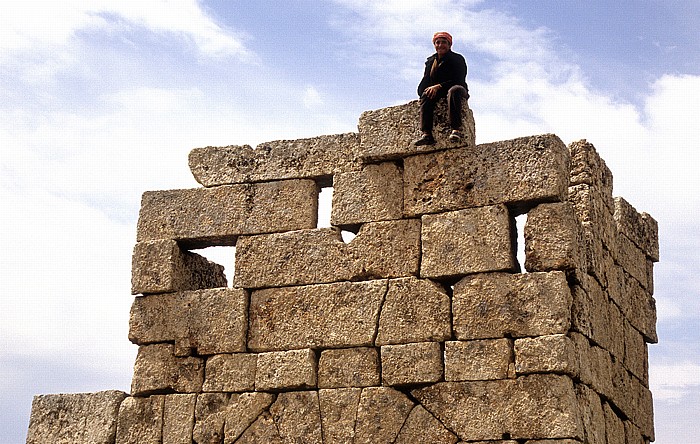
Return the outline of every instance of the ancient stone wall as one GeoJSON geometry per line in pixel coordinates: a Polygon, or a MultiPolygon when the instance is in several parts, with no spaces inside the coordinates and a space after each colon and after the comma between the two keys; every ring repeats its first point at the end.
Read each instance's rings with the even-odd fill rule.
{"type": "Polygon", "coordinates": [[[581,140],[567,147],[552,134],[475,145],[472,112],[465,107],[466,142],[457,146],[447,142],[445,107],[437,109],[437,145],[415,148],[417,103],[363,113],[357,133],[247,146],[197,148],[189,156],[191,170],[203,188],[147,192],[143,197],[133,257],[132,291],[136,295],[131,312],[129,339],[139,346],[130,395],[119,392],[35,397],[27,443],[441,443],[642,444],[654,439],[652,400],[648,385],[647,343],[656,343],[652,264],[659,259],[656,221],[612,194],[612,175],[591,144],[581,140]],[[229,287],[221,267],[191,250],[216,245],[235,246],[235,270],[229,287]],[[319,189],[333,186],[331,228],[317,228],[319,189]],[[516,259],[518,236],[515,217],[524,214],[524,265],[516,259]],[[357,234],[351,241],[342,240],[341,229],[357,234]]]}

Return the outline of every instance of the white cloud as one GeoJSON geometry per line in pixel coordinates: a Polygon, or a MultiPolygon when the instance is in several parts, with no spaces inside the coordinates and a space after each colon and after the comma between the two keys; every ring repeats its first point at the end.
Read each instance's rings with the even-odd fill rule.
{"type": "Polygon", "coordinates": [[[690,391],[697,391],[700,387],[700,364],[686,361],[672,364],[668,364],[654,365],[650,370],[650,388],[656,401],[669,402],[677,403],[682,401],[684,397],[688,396],[690,391]]]}
{"type": "Polygon", "coordinates": [[[304,106],[308,109],[315,109],[323,105],[323,100],[320,94],[316,88],[312,86],[308,86],[304,91],[303,102],[304,106]]]}

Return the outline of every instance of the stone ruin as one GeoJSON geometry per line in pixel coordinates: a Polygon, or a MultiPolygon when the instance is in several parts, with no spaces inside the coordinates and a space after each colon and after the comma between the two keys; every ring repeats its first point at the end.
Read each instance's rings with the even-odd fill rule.
{"type": "Polygon", "coordinates": [[[146,192],[143,196],[134,251],[129,339],[139,346],[130,394],[114,391],[86,394],[41,395],[34,398],[27,443],[238,443],[359,443],[643,444],[654,440],[652,397],[648,383],[647,343],[657,342],[652,266],[659,258],[656,220],[612,194],[613,176],[592,145],[584,140],[566,146],[553,134],[475,145],[473,115],[465,103],[466,140],[458,145],[448,143],[444,105],[436,114],[437,145],[417,148],[417,101],[403,105],[362,113],[359,132],[245,146],[197,148],[190,153],[189,166],[202,188],[146,192]],[[235,270],[230,287],[221,267],[191,250],[212,246],[235,246],[235,270]],[[332,187],[331,228],[317,228],[320,188],[332,187]],[[525,264],[517,261],[517,242],[524,243],[525,264]],[[516,216],[527,215],[519,242],[516,216]],[[357,235],[344,241],[344,231],[357,235]]]}

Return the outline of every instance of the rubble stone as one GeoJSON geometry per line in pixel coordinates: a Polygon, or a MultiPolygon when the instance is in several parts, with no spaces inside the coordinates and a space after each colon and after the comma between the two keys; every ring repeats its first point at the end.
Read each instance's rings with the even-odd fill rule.
{"type": "Polygon", "coordinates": [[[446,341],[444,347],[445,381],[460,381],[502,379],[514,377],[513,362],[513,354],[511,341],[507,339],[495,339],[491,340],[455,341],[446,341]]]}
{"type": "Polygon", "coordinates": [[[437,382],[443,378],[443,369],[442,352],[440,343],[434,342],[423,342],[406,344],[381,346],[382,385],[393,386],[428,383],[437,382]]]}
{"type": "Polygon", "coordinates": [[[375,386],[380,385],[380,369],[379,358],[377,349],[369,347],[356,347],[352,348],[323,350],[321,353],[318,368],[318,388],[358,387],[375,386]]]}
{"type": "Polygon", "coordinates": [[[237,353],[233,354],[227,354],[215,355],[207,359],[205,369],[205,380],[203,386],[203,391],[208,392],[236,392],[253,391],[255,387],[255,380],[257,361],[257,355],[246,353],[237,353]]]}
{"type": "Polygon", "coordinates": [[[170,344],[154,344],[140,346],[137,354],[131,386],[131,393],[135,396],[140,396],[158,392],[171,390],[180,393],[196,393],[201,391],[204,377],[204,363],[202,359],[194,357],[175,357],[174,352],[174,346],[170,344]]]}
{"type": "Polygon", "coordinates": [[[317,366],[315,352],[310,349],[261,353],[258,355],[255,379],[255,387],[257,391],[263,391],[305,388],[315,388],[317,384],[317,366]]]}

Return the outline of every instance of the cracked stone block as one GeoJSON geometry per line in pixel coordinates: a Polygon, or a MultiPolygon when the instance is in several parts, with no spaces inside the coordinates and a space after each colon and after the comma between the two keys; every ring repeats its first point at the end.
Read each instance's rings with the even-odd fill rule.
{"type": "Polygon", "coordinates": [[[503,379],[514,377],[513,364],[513,353],[510,339],[493,339],[491,340],[456,341],[446,341],[444,347],[445,381],[460,381],[503,379]]]}
{"type": "Polygon", "coordinates": [[[339,174],[333,177],[333,199],[331,217],[331,224],[335,226],[351,225],[377,221],[401,219],[403,212],[403,186],[402,171],[395,163],[389,162],[365,165],[360,171],[339,174]]]}
{"type": "Polygon", "coordinates": [[[464,340],[502,338],[508,336],[516,338],[521,337],[567,333],[571,324],[572,296],[564,273],[559,271],[552,272],[520,274],[494,273],[480,274],[466,277],[455,285],[453,297],[453,328],[457,339],[464,340]]]}
{"type": "Polygon", "coordinates": [[[443,444],[455,444],[458,440],[457,436],[451,432],[438,420],[423,407],[420,405],[416,405],[411,412],[405,422],[394,444],[409,444],[420,443],[443,444]]]}
{"type": "Polygon", "coordinates": [[[76,437],[81,437],[83,443],[109,444],[114,442],[117,426],[117,419],[121,403],[127,398],[127,394],[120,391],[104,391],[93,393],[38,395],[33,398],[26,443],[31,444],[71,444],[75,442],[76,437]]]}
{"type": "Polygon", "coordinates": [[[164,239],[175,240],[187,248],[201,248],[220,245],[235,245],[237,236],[314,228],[317,222],[318,210],[318,188],[314,180],[286,180],[254,184],[226,185],[208,188],[150,191],[143,194],[137,230],[137,242],[164,239]]]}
{"type": "Polygon", "coordinates": [[[363,280],[417,275],[420,257],[420,221],[416,219],[367,223],[361,227],[356,237],[349,244],[344,242],[338,229],[332,228],[323,228],[265,235],[240,237],[236,249],[236,273],[233,284],[237,287],[258,288],[318,284],[352,280],[363,280]]]}
{"type": "Polygon", "coordinates": [[[353,348],[322,350],[318,368],[318,388],[360,387],[380,385],[380,376],[379,355],[377,349],[369,347],[357,347],[353,348]]]}
{"type": "Polygon", "coordinates": [[[207,359],[205,369],[205,380],[203,386],[203,391],[208,392],[238,392],[253,391],[255,387],[255,380],[257,361],[257,355],[248,353],[237,353],[233,354],[226,354],[214,355],[207,359]]]}
{"type": "Polygon", "coordinates": [[[239,394],[232,394],[227,407],[226,411],[224,427],[224,444],[233,444],[258,418],[266,410],[267,410],[275,399],[275,396],[269,393],[257,392],[252,393],[248,392],[239,394]]]}
{"type": "Polygon", "coordinates": [[[252,291],[251,297],[248,348],[253,351],[264,351],[285,350],[301,348],[340,348],[366,346],[372,346],[376,334],[380,307],[387,290],[387,281],[383,280],[360,282],[345,282],[295,287],[275,288],[252,291]]]}
{"type": "Polygon", "coordinates": [[[360,157],[367,161],[372,161],[403,158],[414,154],[464,146],[473,148],[475,144],[475,128],[473,114],[468,105],[467,100],[462,101],[462,122],[463,138],[461,142],[453,143],[448,140],[451,130],[447,114],[447,105],[445,100],[439,101],[434,112],[434,136],[437,143],[433,145],[416,146],[412,143],[421,136],[418,109],[418,100],[404,104],[365,112],[360,117],[358,126],[360,139],[360,157]]]}
{"type": "Polygon", "coordinates": [[[569,180],[569,154],[566,147],[558,137],[552,134],[547,134],[479,145],[475,147],[469,147],[413,156],[404,160],[404,215],[411,216],[499,204],[507,204],[524,211],[542,202],[560,202],[567,199],[569,180]]]}
{"type": "Polygon", "coordinates": [[[317,391],[301,391],[299,392],[290,392],[280,393],[275,401],[270,408],[270,413],[277,426],[280,435],[285,442],[301,443],[308,444],[322,444],[321,416],[318,395],[317,391]]]}
{"type": "Polygon", "coordinates": [[[155,395],[146,398],[136,397],[128,397],[120,404],[115,444],[162,444],[163,414],[165,397],[161,395],[155,395]]]}
{"type": "Polygon", "coordinates": [[[238,440],[234,442],[237,444],[258,444],[262,443],[269,444],[284,444],[285,442],[280,435],[272,417],[269,412],[263,412],[250,427],[248,427],[238,440]]]}
{"type": "Polygon", "coordinates": [[[541,204],[528,212],[524,230],[525,254],[525,269],[530,272],[541,271],[564,270],[578,271],[578,274],[585,273],[588,268],[586,256],[585,240],[572,206],[568,203],[553,203],[551,204],[541,204]]]}
{"type": "Polygon", "coordinates": [[[195,415],[195,410],[197,394],[175,394],[173,395],[166,395],[164,401],[162,439],[164,444],[191,444],[193,439],[193,434],[195,415]]]}
{"type": "Polygon", "coordinates": [[[566,374],[572,377],[579,377],[579,360],[574,342],[567,336],[563,334],[518,339],[514,341],[515,363],[515,369],[518,375],[534,373],[551,373],[566,374]]]}
{"type": "Polygon", "coordinates": [[[413,402],[403,393],[390,387],[370,387],[362,389],[358,408],[355,429],[355,444],[387,444],[394,443],[404,423],[414,406],[413,402]]]}
{"type": "Polygon", "coordinates": [[[532,375],[513,379],[490,381],[443,382],[423,388],[415,389],[410,392],[424,407],[464,441],[493,440],[501,439],[506,435],[515,440],[569,438],[581,440],[583,433],[578,414],[578,406],[573,382],[567,376],[551,375],[532,375]]]}
{"type": "Polygon", "coordinates": [[[492,271],[514,271],[517,266],[511,240],[511,221],[507,208],[502,205],[468,209],[432,215],[422,216],[422,258],[420,275],[424,278],[445,278],[492,271]]]}
{"type": "Polygon", "coordinates": [[[182,250],[174,240],[156,240],[152,241],[139,242],[135,245],[132,257],[132,294],[142,294],[165,293],[187,290],[192,290],[227,286],[227,282],[224,272],[224,267],[214,263],[195,253],[182,250]]]}
{"type": "Polygon", "coordinates": [[[443,369],[442,350],[439,342],[423,342],[417,343],[381,346],[382,385],[395,386],[436,382],[443,378],[443,369]]]}
{"type": "Polygon", "coordinates": [[[198,444],[220,443],[224,437],[224,427],[230,395],[225,393],[203,393],[198,395],[195,408],[195,426],[193,432],[193,441],[198,444]]]}
{"type": "Polygon", "coordinates": [[[358,388],[340,388],[336,389],[322,389],[318,392],[322,425],[323,437],[324,444],[354,444],[355,428],[356,417],[361,395],[362,389],[358,388]]]}
{"type": "Polygon", "coordinates": [[[135,397],[163,391],[174,391],[180,393],[196,393],[201,391],[204,377],[204,363],[202,359],[194,357],[178,357],[174,355],[174,346],[169,344],[140,345],[134,366],[134,370],[131,387],[131,392],[135,397]]]}
{"type": "Polygon", "coordinates": [[[255,389],[259,391],[282,390],[305,388],[315,388],[317,384],[317,365],[315,352],[310,349],[260,353],[258,357],[255,378],[255,389]]]}
{"type": "Polygon", "coordinates": [[[359,136],[355,133],[327,135],[304,139],[271,141],[260,144],[253,149],[250,145],[194,148],[189,154],[189,166],[196,181],[206,187],[228,184],[234,184],[254,182],[263,182],[286,179],[311,178],[330,176],[361,168],[357,158],[359,147],[359,136]]]}

